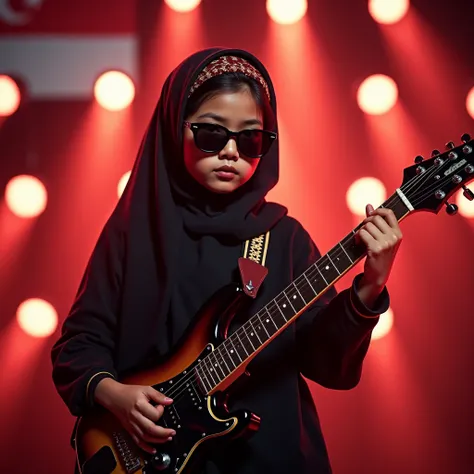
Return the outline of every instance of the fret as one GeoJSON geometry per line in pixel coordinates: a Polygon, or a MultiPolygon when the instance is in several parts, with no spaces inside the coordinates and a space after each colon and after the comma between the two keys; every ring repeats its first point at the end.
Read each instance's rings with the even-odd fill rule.
{"type": "Polygon", "coordinates": [[[246,350],[239,336],[240,329],[239,327],[232,335],[234,348],[241,361],[245,360],[248,356],[249,354],[246,350]]]}
{"type": "Polygon", "coordinates": [[[237,366],[231,356],[227,347],[228,344],[225,340],[224,343],[219,346],[222,357],[226,364],[232,372],[237,366]]]}
{"type": "Polygon", "coordinates": [[[206,359],[204,359],[199,365],[198,367],[200,367],[200,372],[202,375],[201,379],[206,390],[209,391],[212,389],[213,385],[210,379],[208,370],[207,372],[206,369],[206,359]]]}
{"type": "Polygon", "coordinates": [[[278,328],[273,320],[271,316],[266,310],[264,307],[258,314],[259,319],[264,326],[265,329],[269,336],[270,337],[274,335],[277,332],[278,328]]]}
{"type": "Polygon", "coordinates": [[[255,339],[255,335],[251,328],[247,326],[249,325],[247,324],[241,326],[241,328],[245,335],[247,341],[248,340],[250,342],[251,348],[252,349],[251,352],[254,352],[258,346],[259,345],[255,346],[252,339],[255,339]]]}
{"type": "Polygon", "coordinates": [[[339,275],[341,275],[341,273],[334,263],[332,259],[331,258],[329,253],[327,253],[326,256],[325,256],[336,270],[339,275]]]}
{"type": "Polygon", "coordinates": [[[295,314],[299,312],[299,311],[307,305],[300,295],[294,283],[289,287],[289,290],[286,290],[286,295],[290,302],[295,314]]]}
{"type": "Polygon", "coordinates": [[[280,307],[276,301],[274,298],[268,305],[267,304],[268,310],[272,315],[273,319],[278,327],[280,328],[285,325],[289,318],[286,318],[280,307]]]}
{"type": "Polygon", "coordinates": [[[210,360],[210,357],[208,357],[204,360],[207,362],[204,362],[207,370],[210,382],[215,386],[219,380],[216,374],[215,373],[214,369],[210,360]]]}
{"type": "Polygon", "coordinates": [[[302,295],[300,291],[296,282],[295,280],[293,283],[293,285],[298,293],[298,294],[302,301],[304,306],[308,303],[302,295]]]}
{"type": "Polygon", "coordinates": [[[284,293],[280,293],[277,298],[274,299],[275,304],[278,308],[283,317],[286,321],[290,320],[296,313],[289,302],[284,293]]]}
{"type": "Polygon", "coordinates": [[[296,280],[299,290],[303,298],[306,302],[307,303],[311,302],[317,295],[317,294],[314,288],[305,273],[296,280]]]}
{"type": "Polygon", "coordinates": [[[205,394],[206,393],[210,391],[212,387],[212,385],[208,382],[206,377],[205,376],[199,368],[199,366],[196,366],[194,370],[197,381],[204,389],[205,394]]]}
{"type": "Polygon", "coordinates": [[[260,345],[267,341],[270,337],[264,326],[261,322],[259,318],[255,315],[249,320],[250,324],[260,343],[260,345]]]}
{"type": "Polygon", "coordinates": [[[316,268],[320,275],[324,281],[327,287],[328,284],[328,282],[325,278],[323,274],[319,268],[318,265],[319,260],[315,265],[316,268]]]}
{"type": "Polygon", "coordinates": [[[327,283],[324,279],[319,270],[316,264],[314,264],[305,272],[305,276],[310,283],[312,287],[318,294],[325,290],[327,283]]]}
{"type": "Polygon", "coordinates": [[[201,362],[202,366],[202,370],[205,375],[207,381],[211,387],[213,386],[214,382],[210,372],[209,366],[209,362],[207,358],[201,362]]]}
{"type": "Polygon", "coordinates": [[[249,327],[246,330],[250,336],[248,337],[256,343],[254,344],[256,348],[261,346],[262,342],[262,339],[260,338],[258,333],[252,323],[252,318],[244,325],[249,327]]]}
{"type": "Polygon", "coordinates": [[[255,315],[257,327],[261,327],[265,332],[267,341],[269,339],[273,333],[267,329],[267,325],[264,320],[262,320],[260,313],[258,313],[255,315]]]}
{"type": "Polygon", "coordinates": [[[352,263],[351,259],[348,256],[345,252],[343,248],[335,247],[328,253],[334,266],[336,267],[340,275],[347,271],[347,269],[351,267],[352,263]]]}
{"type": "Polygon", "coordinates": [[[234,334],[233,334],[225,340],[225,344],[228,344],[228,351],[234,365],[236,367],[240,365],[243,359],[240,355],[236,349],[234,339],[234,334]]]}
{"type": "Polygon", "coordinates": [[[311,283],[308,278],[307,279],[306,273],[302,273],[304,274],[302,275],[306,280],[308,284],[312,291],[313,291],[314,295],[313,297],[318,295],[316,294],[318,294],[314,288],[311,284],[311,283]]]}
{"type": "Polygon", "coordinates": [[[341,244],[352,262],[353,263],[360,259],[364,255],[365,251],[365,246],[362,244],[356,244],[355,236],[356,229],[352,231],[355,234],[353,235],[350,234],[344,238],[341,242],[341,244]]]}
{"type": "Polygon", "coordinates": [[[243,349],[247,356],[251,354],[253,352],[252,347],[251,341],[249,339],[245,330],[244,326],[241,326],[240,328],[235,331],[236,335],[240,341],[243,349]]]}
{"type": "Polygon", "coordinates": [[[266,305],[263,309],[266,313],[268,317],[267,320],[266,318],[267,323],[269,318],[273,324],[274,325],[276,330],[280,329],[279,328],[279,327],[275,322],[273,318],[271,313],[269,311],[267,306],[266,305]]]}
{"type": "Polygon", "coordinates": [[[226,376],[226,375],[221,366],[220,358],[219,360],[217,357],[217,351],[213,351],[210,355],[210,360],[212,360],[214,371],[216,375],[219,379],[219,381],[223,380],[226,376]]]}
{"type": "Polygon", "coordinates": [[[340,241],[339,244],[338,244],[343,251],[347,258],[350,262],[352,264],[354,263],[346,251],[344,247],[340,241]]]}
{"type": "Polygon", "coordinates": [[[221,345],[216,348],[214,352],[216,353],[216,357],[220,357],[219,358],[225,365],[225,367],[227,371],[226,376],[230,374],[232,371],[231,367],[228,363],[227,361],[228,359],[230,363],[231,362],[226,353],[225,345],[221,345]]]}
{"type": "Polygon", "coordinates": [[[334,266],[326,253],[316,264],[320,272],[323,276],[328,285],[333,282],[340,276],[338,270],[334,266]]]}

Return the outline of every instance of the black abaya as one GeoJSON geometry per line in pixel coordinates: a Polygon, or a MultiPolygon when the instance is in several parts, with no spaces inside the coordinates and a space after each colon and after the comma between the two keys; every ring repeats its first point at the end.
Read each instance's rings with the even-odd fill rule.
{"type": "MultiPolygon", "coordinates": [[[[303,227],[287,215],[284,206],[265,202],[265,195],[278,181],[278,147],[274,145],[249,182],[216,207],[212,205],[212,196],[192,182],[183,168],[181,154],[182,128],[187,92],[202,68],[225,50],[215,49],[199,52],[184,61],[168,78],[125,191],[101,235],[92,255],[71,311],[64,323],[61,336],[52,349],[53,377],[58,391],[73,415],[79,416],[92,406],[94,389],[103,377],[120,377],[166,355],[183,335],[196,312],[212,293],[235,278],[244,240],[272,230],[266,264],[269,273],[252,308],[256,311],[270,300],[319,257],[319,252],[303,227]]],[[[248,441],[231,444],[210,460],[205,469],[206,474],[298,473],[328,473],[330,466],[315,407],[304,376],[332,389],[349,389],[358,384],[371,333],[380,313],[388,309],[389,299],[386,289],[371,311],[358,300],[354,287],[337,295],[332,289],[251,362],[249,369],[252,374],[247,386],[233,396],[231,407],[245,406],[262,417],[260,431],[248,441]]],[[[276,114],[276,102],[270,79],[261,63],[247,52],[225,49],[226,54],[242,55],[259,69],[269,85],[272,106],[276,114]]],[[[234,330],[248,314],[233,323],[234,330]]]]}

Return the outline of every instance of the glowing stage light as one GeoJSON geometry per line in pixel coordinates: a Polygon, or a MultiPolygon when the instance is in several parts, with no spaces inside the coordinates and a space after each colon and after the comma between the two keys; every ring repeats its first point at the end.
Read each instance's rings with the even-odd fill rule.
{"type": "Polygon", "coordinates": [[[269,15],[274,22],[282,24],[292,24],[297,22],[305,16],[308,7],[307,0],[267,0],[266,7],[269,15]]]}
{"type": "Polygon", "coordinates": [[[18,86],[14,80],[10,77],[6,75],[0,75],[0,116],[9,116],[16,112],[20,104],[21,94],[18,86]]]}
{"type": "Polygon", "coordinates": [[[368,6],[369,12],[375,21],[382,24],[393,24],[401,20],[405,16],[409,9],[410,5],[410,0],[369,0],[368,6]]]}
{"type": "Polygon", "coordinates": [[[467,98],[466,99],[466,107],[468,112],[470,116],[474,119],[474,87],[473,87],[468,94],[467,98]]]}
{"type": "Polygon", "coordinates": [[[372,333],[372,339],[375,340],[380,339],[386,336],[392,329],[394,316],[393,312],[390,307],[386,312],[381,314],[379,320],[372,333]]]}
{"type": "MultiPolygon", "coordinates": [[[[456,203],[458,207],[458,211],[461,216],[468,218],[474,218],[474,201],[469,201],[463,194],[463,190],[459,190],[456,195],[456,203]]],[[[474,189],[474,187],[468,185],[469,189],[474,189]]]]}
{"type": "Polygon", "coordinates": [[[367,204],[372,204],[375,209],[386,200],[386,191],[385,187],[381,181],[375,178],[369,177],[365,177],[357,180],[350,186],[346,194],[346,202],[348,207],[354,215],[365,218],[366,216],[365,208],[367,204]]]}
{"type": "Polygon", "coordinates": [[[193,10],[198,7],[201,2],[201,0],[165,0],[165,3],[172,9],[178,12],[188,12],[193,10]]]}
{"type": "Polygon", "coordinates": [[[44,300],[35,298],[32,298],[25,301],[18,307],[16,315],[17,321],[22,330],[29,335],[35,337],[47,337],[54,333],[57,327],[58,321],[58,316],[56,310],[51,304],[44,300]]]}
{"type": "Polygon", "coordinates": [[[357,95],[357,99],[359,106],[365,113],[373,115],[380,115],[388,112],[395,104],[398,98],[398,89],[395,81],[386,75],[376,74],[369,77],[363,81],[358,90],[357,95]]]}
{"type": "Polygon", "coordinates": [[[45,210],[47,203],[47,192],[45,187],[41,181],[35,177],[27,175],[20,175],[10,180],[6,187],[5,194],[5,199],[8,206],[12,213],[22,218],[29,218],[38,216],[45,210]]]}
{"type": "Polygon", "coordinates": [[[120,198],[127,184],[131,174],[131,171],[128,171],[123,175],[119,181],[117,188],[118,197],[120,198]]]}
{"type": "Polygon", "coordinates": [[[111,111],[116,111],[124,109],[131,104],[135,96],[135,87],[133,82],[130,77],[123,73],[118,71],[110,71],[101,75],[97,80],[94,87],[94,94],[98,103],[104,108],[111,111]]]}

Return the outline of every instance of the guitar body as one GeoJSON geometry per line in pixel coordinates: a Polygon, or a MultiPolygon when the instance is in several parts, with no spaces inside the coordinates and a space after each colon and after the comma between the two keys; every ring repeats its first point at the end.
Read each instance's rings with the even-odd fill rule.
{"type": "MultiPolygon", "coordinates": [[[[196,380],[192,369],[201,359],[213,351],[218,344],[226,338],[228,325],[246,298],[243,292],[234,284],[219,291],[202,309],[175,352],[163,363],[153,368],[137,373],[120,381],[128,384],[149,385],[173,398],[174,403],[166,409],[158,424],[175,430],[176,434],[170,442],[156,445],[157,453],[152,455],[140,450],[112,413],[100,407],[92,410],[78,420],[74,439],[78,469],[81,474],[129,474],[133,473],[146,474],[158,473],[189,474],[200,463],[205,452],[217,446],[221,442],[249,435],[257,429],[260,421],[257,415],[245,410],[229,413],[226,406],[226,395],[220,390],[208,395],[204,387],[196,380]]],[[[246,370],[243,366],[232,380],[227,381],[226,387],[246,370]]]]}

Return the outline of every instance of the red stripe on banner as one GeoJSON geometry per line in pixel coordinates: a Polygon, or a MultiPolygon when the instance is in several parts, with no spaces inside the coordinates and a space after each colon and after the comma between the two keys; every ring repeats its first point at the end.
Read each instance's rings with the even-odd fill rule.
{"type": "Polygon", "coordinates": [[[136,33],[136,14],[137,4],[136,0],[82,0],[78,1],[62,0],[0,0],[0,35],[43,34],[47,35],[54,34],[124,34],[136,33]]]}

